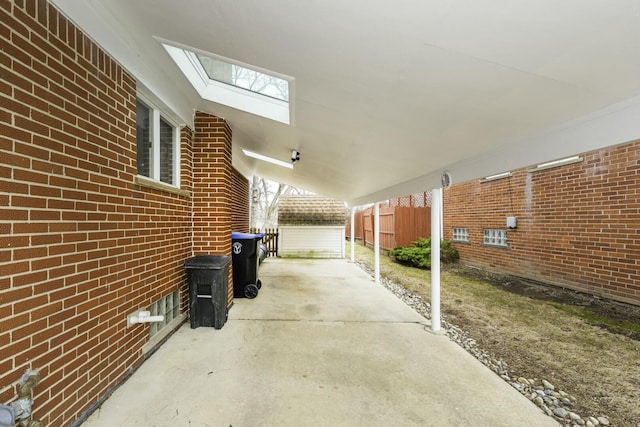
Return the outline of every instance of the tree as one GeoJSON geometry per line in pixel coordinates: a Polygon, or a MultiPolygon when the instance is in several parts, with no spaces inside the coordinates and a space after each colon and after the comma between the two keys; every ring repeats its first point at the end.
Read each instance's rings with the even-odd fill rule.
{"type": "Polygon", "coordinates": [[[251,227],[261,229],[277,227],[277,206],[281,196],[293,194],[305,194],[306,192],[286,184],[278,183],[254,175],[252,181],[250,192],[251,196],[251,227]]]}

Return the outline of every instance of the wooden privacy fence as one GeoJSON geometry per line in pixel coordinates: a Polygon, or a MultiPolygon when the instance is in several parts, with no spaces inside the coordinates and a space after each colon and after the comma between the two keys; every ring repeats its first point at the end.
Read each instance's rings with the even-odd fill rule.
{"type": "MultiPolygon", "coordinates": [[[[415,241],[422,237],[429,238],[431,230],[431,207],[413,207],[390,206],[386,207],[380,207],[380,249],[389,250],[399,246],[409,246],[415,241]]],[[[373,233],[374,225],[374,209],[371,207],[355,214],[355,235],[356,239],[362,239],[365,245],[372,246],[374,242],[374,237],[373,233]]],[[[347,237],[351,235],[350,226],[348,222],[346,234],[347,237]]]]}
{"type": "Polygon", "coordinates": [[[278,256],[278,242],[279,230],[275,228],[268,228],[262,231],[258,228],[251,228],[250,233],[256,234],[259,233],[263,233],[265,234],[261,241],[261,243],[265,244],[267,248],[267,256],[278,256]]]}

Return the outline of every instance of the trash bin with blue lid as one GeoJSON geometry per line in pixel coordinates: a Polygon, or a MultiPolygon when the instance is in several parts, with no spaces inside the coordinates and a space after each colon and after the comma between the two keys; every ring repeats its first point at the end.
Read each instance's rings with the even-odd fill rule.
{"type": "Polygon", "coordinates": [[[227,321],[228,313],[227,303],[228,297],[229,266],[231,262],[231,257],[222,255],[199,255],[189,259],[184,265],[188,275],[189,289],[190,325],[192,329],[202,326],[221,329],[227,321]]]}
{"type": "Polygon", "coordinates": [[[232,232],[232,256],[234,297],[255,298],[261,286],[261,282],[258,278],[259,254],[259,243],[264,235],[262,232],[257,234],[232,232]]]}

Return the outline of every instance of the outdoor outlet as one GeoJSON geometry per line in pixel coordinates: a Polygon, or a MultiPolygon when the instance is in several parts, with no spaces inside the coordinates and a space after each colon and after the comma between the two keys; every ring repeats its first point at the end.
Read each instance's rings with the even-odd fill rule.
{"type": "Polygon", "coordinates": [[[512,229],[516,229],[517,227],[517,218],[515,217],[507,217],[506,222],[506,224],[507,228],[512,229]]]}

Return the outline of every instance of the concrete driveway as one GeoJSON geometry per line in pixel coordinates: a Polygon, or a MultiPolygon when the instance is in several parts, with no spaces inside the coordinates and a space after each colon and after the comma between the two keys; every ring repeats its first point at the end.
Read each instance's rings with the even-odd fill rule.
{"type": "Polygon", "coordinates": [[[537,407],[444,335],[431,333],[428,322],[354,265],[344,260],[297,260],[268,258],[259,271],[264,286],[255,300],[236,299],[227,323],[220,331],[210,328],[190,329],[186,323],[97,411],[84,423],[82,427],[115,426],[219,426],[223,427],[270,426],[559,426],[556,422],[542,413],[537,407]]]}

